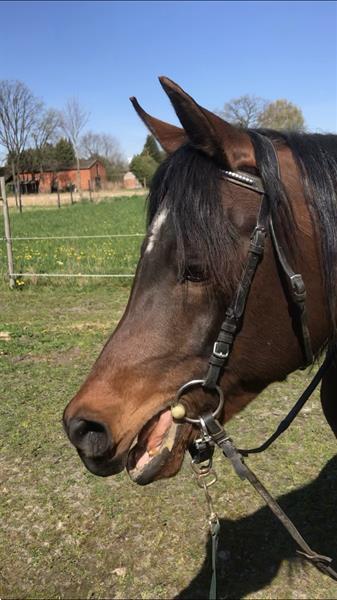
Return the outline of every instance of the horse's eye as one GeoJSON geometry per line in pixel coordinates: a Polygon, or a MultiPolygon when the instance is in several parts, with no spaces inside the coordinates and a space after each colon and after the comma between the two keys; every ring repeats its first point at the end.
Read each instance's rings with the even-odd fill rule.
{"type": "Polygon", "coordinates": [[[207,275],[204,270],[200,267],[196,265],[190,265],[185,268],[185,271],[183,277],[183,281],[188,280],[186,281],[194,282],[198,283],[206,281],[208,279],[207,275]]]}

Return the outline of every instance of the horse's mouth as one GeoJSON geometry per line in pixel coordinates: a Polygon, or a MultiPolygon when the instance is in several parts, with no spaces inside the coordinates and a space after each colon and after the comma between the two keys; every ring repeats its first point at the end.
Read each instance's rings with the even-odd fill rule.
{"type": "Polygon", "coordinates": [[[141,485],[145,485],[161,477],[167,477],[173,475],[179,470],[184,456],[184,452],[179,452],[177,446],[179,439],[181,430],[181,426],[174,421],[171,414],[171,410],[168,408],[160,412],[149,420],[142,428],[132,446],[128,454],[126,468],[131,479],[135,482],[141,485]]]}
{"type": "Polygon", "coordinates": [[[108,452],[101,456],[87,456],[78,449],[79,456],[89,471],[96,475],[105,477],[117,474],[125,468],[133,482],[144,486],[158,479],[170,477],[176,474],[181,467],[191,431],[190,426],[178,424],[173,420],[170,408],[164,408],[148,420],[128,446],[125,445],[126,439],[119,447],[119,451],[111,454],[108,452]]]}

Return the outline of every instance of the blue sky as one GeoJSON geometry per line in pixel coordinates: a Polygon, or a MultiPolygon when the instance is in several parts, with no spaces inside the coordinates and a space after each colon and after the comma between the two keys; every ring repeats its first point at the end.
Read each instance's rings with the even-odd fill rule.
{"type": "Polygon", "coordinates": [[[91,115],[87,128],[110,133],[120,141],[121,147],[127,157],[141,150],[146,134],[145,128],[134,112],[128,98],[134,94],[147,111],[164,120],[177,123],[174,112],[157,79],[161,73],[176,81],[201,104],[210,109],[219,109],[229,99],[248,93],[270,99],[287,98],[302,108],[308,127],[315,131],[337,131],[337,2],[269,2],[211,2],[157,2],[90,2],[34,2],[0,2],[2,29],[0,40],[1,78],[22,80],[50,106],[61,108],[69,97],[76,96],[91,115]]]}

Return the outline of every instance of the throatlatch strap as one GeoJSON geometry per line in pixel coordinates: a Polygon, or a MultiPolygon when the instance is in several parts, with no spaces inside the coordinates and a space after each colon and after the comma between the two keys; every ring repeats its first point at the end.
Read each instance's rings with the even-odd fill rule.
{"type": "MultiPolygon", "coordinates": [[[[273,246],[277,256],[278,261],[287,280],[288,289],[292,300],[297,308],[300,326],[301,345],[305,361],[303,369],[312,364],[314,359],[312,349],[306,309],[306,290],[302,275],[293,271],[287,260],[283,249],[276,236],[272,216],[273,212],[271,209],[269,220],[269,229],[273,246]]],[[[272,175],[281,182],[281,176],[279,160],[273,142],[266,136],[264,136],[257,132],[253,132],[253,139],[257,140],[259,145],[262,143],[270,158],[270,162],[272,166],[272,175]]]]}
{"type": "Polygon", "coordinates": [[[314,359],[312,350],[310,334],[308,324],[306,305],[306,288],[301,274],[294,272],[287,261],[282,247],[279,243],[276,236],[272,219],[270,215],[270,220],[269,227],[274,248],[279,262],[286,277],[288,289],[293,303],[296,305],[300,322],[300,326],[302,339],[302,347],[305,363],[302,369],[312,364],[314,359]]]}

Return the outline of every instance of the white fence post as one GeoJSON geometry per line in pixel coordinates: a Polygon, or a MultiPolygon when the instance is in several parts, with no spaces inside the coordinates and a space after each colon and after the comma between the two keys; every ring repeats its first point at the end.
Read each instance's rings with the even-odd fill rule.
{"type": "Polygon", "coordinates": [[[12,245],[10,224],[9,213],[6,193],[5,182],[5,177],[0,177],[1,196],[2,196],[3,205],[4,227],[6,244],[7,254],[8,269],[9,281],[9,285],[12,290],[15,286],[14,269],[13,262],[13,258],[12,245]]]}

